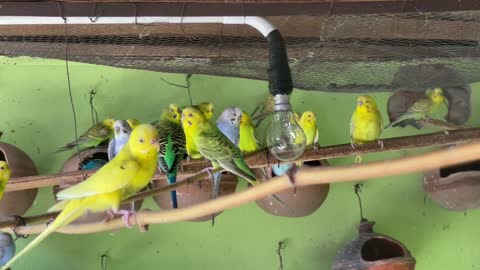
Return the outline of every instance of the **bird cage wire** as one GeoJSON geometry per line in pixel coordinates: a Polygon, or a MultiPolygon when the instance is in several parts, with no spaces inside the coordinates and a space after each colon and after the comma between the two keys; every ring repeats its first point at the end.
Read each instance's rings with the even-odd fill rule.
{"type": "MultiPolygon", "coordinates": [[[[299,89],[342,92],[364,92],[391,91],[400,88],[431,87],[464,87],[470,83],[480,81],[479,47],[480,29],[480,11],[463,11],[459,12],[408,13],[388,14],[310,16],[267,17],[277,27],[284,37],[295,87],[299,89]],[[425,71],[418,74],[418,69],[425,71]]],[[[11,57],[26,56],[54,59],[65,59],[65,45],[68,41],[68,59],[72,61],[109,66],[165,72],[212,75],[267,80],[268,50],[266,40],[254,29],[244,25],[198,24],[144,24],[120,25],[91,24],[87,25],[69,25],[65,34],[65,25],[0,25],[0,54],[11,57]]]]}

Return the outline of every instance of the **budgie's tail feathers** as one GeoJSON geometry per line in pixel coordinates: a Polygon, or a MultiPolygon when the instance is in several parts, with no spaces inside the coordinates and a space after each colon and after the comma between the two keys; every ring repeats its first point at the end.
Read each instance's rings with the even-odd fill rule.
{"type": "Polygon", "coordinates": [[[243,178],[253,185],[254,185],[257,180],[257,179],[254,174],[244,161],[238,161],[240,162],[235,162],[221,163],[220,166],[234,174],[243,178]]]}
{"type": "Polygon", "coordinates": [[[218,197],[219,193],[220,181],[221,181],[222,173],[221,172],[213,174],[212,179],[212,199],[214,199],[218,197]]]}
{"type": "Polygon", "coordinates": [[[411,113],[406,113],[399,115],[395,120],[384,127],[384,129],[386,129],[391,126],[394,127],[401,122],[410,119],[415,120],[417,121],[422,119],[420,118],[424,118],[424,116],[423,114],[411,113]]]}
{"type": "MultiPolygon", "coordinates": [[[[175,189],[170,191],[171,196],[172,206],[174,208],[178,208],[177,194],[175,189]]],[[[174,173],[168,173],[167,176],[167,181],[169,185],[172,184],[176,183],[176,172],[174,173]]]]}
{"type": "Polygon", "coordinates": [[[35,247],[43,240],[49,235],[59,228],[73,221],[85,213],[85,208],[79,206],[76,201],[70,201],[69,204],[64,205],[64,209],[50,225],[38,236],[31,242],[21,251],[12,258],[8,263],[3,266],[0,270],[5,270],[9,268],[14,262],[22,256],[26,254],[35,247]]]}
{"type": "MultiPolygon", "coordinates": [[[[73,149],[77,147],[77,145],[79,146],[84,144],[88,142],[89,141],[85,138],[79,138],[78,141],[75,141],[71,142],[64,146],[60,148],[56,151],[54,152],[56,153],[73,149]]],[[[96,145],[91,145],[87,147],[93,147],[96,145]]],[[[82,147],[83,149],[83,146],[82,147]]]]}

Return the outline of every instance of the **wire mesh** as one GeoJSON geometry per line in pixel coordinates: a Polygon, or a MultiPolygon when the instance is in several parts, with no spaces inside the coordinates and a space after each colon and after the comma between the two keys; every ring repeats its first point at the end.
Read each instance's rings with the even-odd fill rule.
{"type": "MultiPolygon", "coordinates": [[[[453,78],[448,77],[434,83],[436,87],[460,86],[480,80],[480,67],[477,63],[480,56],[480,11],[462,12],[418,13],[357,15],[308,16],[271,17],[267,18],[277,26],[285,38],[295,87],[300,89],[326,91],[355,92],[391,91],[402,87],[394,80],[401,70],[423,66],[433,66],[457,75],[453,78]]],[[[209,24],[183,25],[153,24],[146,25],[69,25],[67,40],[69,45],[69,60],[73,61],[110,66],[168,72],[238,77],[265,80],[267,75],[268,51],[265,39],[250,26],[209,24]]],[[[57,59],[64,59],[65,38],[63,25],[18,25],[14,26],[0,26],[0,53],[9,56],[27,56],[57,59]]],[[[432,74],[427,72],[400,82],[405,87],[422,87],[430,84],[432,74]]]]}

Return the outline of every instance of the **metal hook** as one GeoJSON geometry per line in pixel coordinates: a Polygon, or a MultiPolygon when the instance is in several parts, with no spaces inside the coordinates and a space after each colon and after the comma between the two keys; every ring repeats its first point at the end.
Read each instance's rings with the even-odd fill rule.
{"type": "Polygon", "coordinates": [[[363,185],[364,184],[358,183],[354,185],[354,191],[358,199],[360,212],[361,222],[365,221],[366,220],[363,215],[363,208],[361,198],[359,194],[360,193],[362,192],[361,187],[362,189],[363,185]]]}

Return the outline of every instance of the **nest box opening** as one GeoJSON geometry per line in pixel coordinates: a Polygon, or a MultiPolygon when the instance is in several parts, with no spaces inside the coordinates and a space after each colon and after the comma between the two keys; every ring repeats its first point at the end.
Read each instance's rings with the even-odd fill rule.
{"type": "Polygon", "coordinates": [[[480,160],[476,160],[476,161],[471,162],[448,167],[440,168],[440,177],[443,178],[447,177],[453,174],[468,171],[479,171],[480,173],[480,160]]]}
{"type": "Polygon", "coordinates": [[[97,152],[85,158],[79,163],[78,170],[93,169],[91,168],[85,168],[93,166],[97,168],[98,168],[102,166],[109,161],[107,152],[97,152]],[[97,164],[92,164],[95,163],[97,164]]]}
{"type": "Polygon", "coordinates": [[[6,158],[6,156],[3,150],[0,149],[0,161],[7,161],[6,158]]]}
{"type": "Polygon", "coordinates": [[[390,240],[382,238],[374,238],[366,241],[362,247],[361,252],[362,260],[371,262],[376,261],[401,257],[405,257],[405,252],[403,248],[398,244],[390,240]]]}

